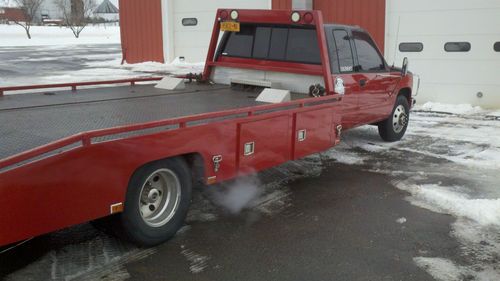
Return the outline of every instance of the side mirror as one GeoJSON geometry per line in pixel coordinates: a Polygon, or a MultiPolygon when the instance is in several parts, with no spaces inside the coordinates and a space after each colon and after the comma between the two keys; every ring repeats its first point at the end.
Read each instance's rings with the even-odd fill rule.
{"type": "Polygon", "coordinates": [[[403,60],[403,62],[401,72],[402,77],[403,77],[407,76],[408,72],[408,69],[409,61],[407,57],[406,56],[403,60]]]}

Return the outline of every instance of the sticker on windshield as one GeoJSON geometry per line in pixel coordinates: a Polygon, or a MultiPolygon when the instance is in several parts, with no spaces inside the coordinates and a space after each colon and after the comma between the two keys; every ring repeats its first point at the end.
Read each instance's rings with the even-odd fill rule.
{"type": "Polygon", "coordinates": [[[353,70],[353,66],[341,66],[340,68],[341,72],[352,72],[353,70]]]}

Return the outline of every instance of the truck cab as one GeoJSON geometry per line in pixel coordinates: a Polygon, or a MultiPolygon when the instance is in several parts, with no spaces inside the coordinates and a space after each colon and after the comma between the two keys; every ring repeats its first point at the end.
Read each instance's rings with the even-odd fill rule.
{"type": "MultiPolygon", "coordinates": [[[[280,88],[308,96],[312,95],[311,90],[317,84],[322,90],[321,95],[341,94],[342,122],[343,129],[347,129],[366,124],[378,124],[389,117],[399,95],[405,96],[409,109],[414,102],[412,96],[413,75],[402,75],[401,70],[388,65],[369,33],[359,27],[334,24],[322,24],[321,12],[311,11],[291,12],[289,24],[277,23],[270,23],[278,17],[271,18],[267,21],[249,22],[246,18],[240,22],[239,18],[233,19],[228,17],[233,11],[219,10],[219,22],[231,22],[238,23],[238,31],[226,30],[222,36],[212,61],[208,57],[207,64],[218,65],[210,77],[215,83],[230,84],[232,79],[243,77],[248,80],[266,81],[280,88]],[[297,22],[293,21],[292,16],[297,16],[297,22]]],[[[401,126],[407,122],[409,112],[405,112],[401,119],[401,126]]],[[[239,13],[249,16],[253,11],[247,10],[239,13]]]]}

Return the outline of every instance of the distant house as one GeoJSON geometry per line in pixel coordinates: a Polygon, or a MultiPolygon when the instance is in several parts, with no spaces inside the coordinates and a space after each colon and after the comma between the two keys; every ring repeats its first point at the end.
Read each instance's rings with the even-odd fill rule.
{"type": "Polygon", "coordinates": [[[101,18],[107,21],[114,22],[115,22],[119,21],[119,9],[112,3],[108,0],[104,0],[98,7],[94,12],[94,14],[97,18],[101,18]]]}
{"type": "Polygon", "coordinates": [[[5,7],[0,7],[0,23],[5,23],[17,21],[21,22],[26,20],[24,12],[20,9],[19,8],[5,7]]]}

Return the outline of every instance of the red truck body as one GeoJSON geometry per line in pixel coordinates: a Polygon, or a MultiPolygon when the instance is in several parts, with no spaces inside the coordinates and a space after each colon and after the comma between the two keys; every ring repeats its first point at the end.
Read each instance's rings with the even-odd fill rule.
{"type": "MultiPolygon", "coordinates": [[[[263,105],[219,111],[85,132],[0,160],[0,245],[5,245],[74,225],[122,212],[131,175],[140,167],[153,161],[178,156],[186,157],[191,163],[199,161],[202,167],[201,176],[205,184],[214,184],[234,178],[243,174],[252,173],[328,149],[339,143],[342,130],[366,124],[372,124],[388,118],[398,95],[403,92],[411,105],[412,75],[403,76],[397,69],[389,70],[382,76],[378,73],[364,73],[332,74],[326,36],[321,13],[317,11],[301,11],[301,22],[291,23],[291,11],[275,11],[239,10],[239,23],[254,23],[307,25],[316,29],[321,58],[321,65],[224,57],[215,58],[220,29],[221,15],[229,14],[231,9],[220,9],[217,13],[203,77],[206,81],[210,78],[214,69],[218,67],[259,70],[322,76],[327,95],[317,98],[306,98],[278,104],[263,105]],[[345,95],[335,94],[334,81],[336,77],[343,77],[346,89],[345,95]],[[245,145],[249,143],[254,143],[256,152],[245,156],[245,145]],[[297,134],[299,130],[307,130],[307,140],[298,140],[297,134]],[[362,78],[370,82],[364,89],[360,88],[359,83],[362,78]],[[100,142],[101,137],[116,136],[127,135],[100,142]],[[222,158],[217,168],[214,159],[217,155],[222,158]]],[[[0,92],[15,90],[20,88],[2,88],[0,92]]],[[[60,85],[76,88],[76,84],[60,85]]]]}

